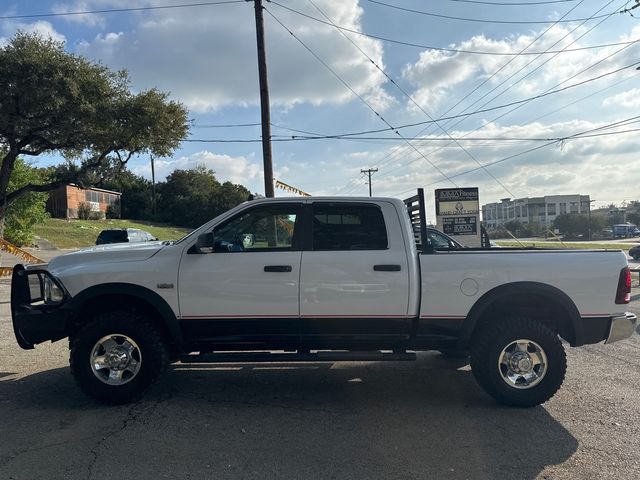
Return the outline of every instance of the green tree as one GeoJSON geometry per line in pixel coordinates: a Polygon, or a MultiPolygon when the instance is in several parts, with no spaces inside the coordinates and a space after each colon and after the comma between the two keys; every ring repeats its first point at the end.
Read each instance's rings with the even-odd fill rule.
{"type": "Polygon", "coordinates": [[[186,109],[180,103],[168,100],[168,95],[155,89],[134,93],[130,92],[128,76],[125,71],[113,72],[106,67],[65,51],[62,43],[25,33],[19,33],[0,49],[0,142],[7,150],[0,158],[0,236],[3,236],[7,207],[23,195],[30,192],[45,192],[71,181],[81,186],[101,185],[116,172],[122,169],[133,155],[151,153],[157,156],[169,156],[188,134],[189,126],[186,109]],[[68,161],[54,168],[54,175],[46,182],[33,182],[9,192],[9,181],[19,155],[32,156],[55,152],[63,154],[68,161]]]}
{"type": "Polygon", "coordinates": [[[163,220],[172,223],[190,227],[197,227],[214,217],[248,199],[250,192],[243,186],[227,182],[220,184],[216,178],[214,172],[201,166],[188,170],[176,170],[167,177],[166,181],[158,185],[159,200],[158,209],[163,220]]]}
{"type": "Polygon", "coordinates": [[[585,238],[588,237],[590,227],[592,235],[597,234],[606,226],[606,221],[601,215],[591,215],[591,221],[588,214],[563,214],[556,217],[554,221],[554,227],[558,229],[564,236],[571,237],[577,237],[581,235],[585,238]]]}
{"type": "Polygon", "coordinates": [[[626,220],[625,211],[613,205],[610,208],[607,221],[608,225],[611,226],[624,223],[626,220]]]}
{"type": "Polygon", "coordinates": [[[637,225],[640,224],[640,201],[632,201],[627,205],[626,214],[626,220],[637,225]]]}
{"type": "MultiPolygon", "coordinates": [[[[34,226],[45,221],[48,217],[46,210],[47,193],[30,192],[16,199],[8,208],[5,223],[5,239],[19,246],[32,243],[34,235],[33,230],[34,226]]],[[[19,157],[15,162],[7,190],[11,192],[28,184],[43,182],[47,179],[43,172],[28,165],[19,157]]]]}
{"type": "Polygon", "coordinates": [[[118,217],[129,219],[139,219],[148,220],[154,217],[153,207],[152,188],[151,182],[140,176],[136,175],[127,169],[126,168],[114,175],[113,178],[103,184],[104,188],[122,193],[121,199],[121,203],[114,208],[119,208],[118,217]]]}

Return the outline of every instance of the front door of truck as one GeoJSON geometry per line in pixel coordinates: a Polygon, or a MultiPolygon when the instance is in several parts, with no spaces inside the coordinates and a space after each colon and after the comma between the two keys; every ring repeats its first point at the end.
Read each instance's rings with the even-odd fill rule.
{"type": "Polygon", "coordinates": [[[215,241],[214,253],[198,254],[191,248],[184,251],[179,273],[179,293],[181,324],[187,340],[221,346],[243,348],[270,348],[296,346],[299,339],[299,281],[301,256],[300,229],[302,204],[293,202],[258,205],[244,210],[215,228],[213,232],[215,241]]]}
{"type": "Polygon", "coordinates": [[[311,348],[395,348],[408,340],[411,329],[411,320],[408,316],[409,276],[407,254],[398,213],[390,202],[355,202],[333,203],[316,200],[309,207],[311,239],[302,256],[300,304],[302,341],[311,348]]]}

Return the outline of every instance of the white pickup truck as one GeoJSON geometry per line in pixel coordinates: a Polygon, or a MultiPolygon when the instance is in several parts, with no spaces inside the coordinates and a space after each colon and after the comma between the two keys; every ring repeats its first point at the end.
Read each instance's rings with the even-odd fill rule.
{"type": "Polygon", "coordinates": [[[69,337],[71,370],[82,391],[105,403],[123,403],[136,398],[152,384],[171,361],[193,362],[264,361],[405,360],[415,359],[415,351],[439,350],[446,354],[469,353],[473,372],[480,385],[499,402],[517,406],[534,406],[551,398],[563,382],[567,363],[561,338],[572,346],[621,340],[633,334],[637,317],[624,309],[630,298],[630,275],[625,255],[619,251],[591,250],[478,249],[436,248],[427,235],[422,192],[406,201],[388,198],[287,198],[250,200],[219,216],[177,242],[98,246],[60,256],[44,266],[16,266],[13,273],[11,299],[14,330],[19,345],[27,350],[44,341],[69,337]]]}

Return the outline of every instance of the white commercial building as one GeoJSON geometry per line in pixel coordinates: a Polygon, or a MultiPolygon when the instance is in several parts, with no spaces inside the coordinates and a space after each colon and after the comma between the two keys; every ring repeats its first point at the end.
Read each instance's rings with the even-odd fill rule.
{"type": "Polygon", "coordinates": [[[573,195],[551,195],[547,196],[515,199],[506,198],[498,202],[490,203],[482,206],[482,221],[486,228],[495,228],[514,220],[526,224],[536,223],[546,225],[551,225],[557,216],[565,213],[585,214],[589,213],[590,205],[590,195],[571,194],[573,195]]]}

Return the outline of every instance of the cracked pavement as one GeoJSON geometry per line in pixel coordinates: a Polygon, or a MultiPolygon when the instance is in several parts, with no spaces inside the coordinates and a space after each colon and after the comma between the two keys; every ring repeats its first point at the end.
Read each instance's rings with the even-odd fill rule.
{"type": "MultiPolygon", "coordinates": [[[[378,362],[283,364],[173,365],[162,380],[137,404],[109,408],[92,402],[77,389],[69,373],[67,341],[39,345],[34,352],[20,350],[13,336],[8,306],[9,286],[0,282],[0,478],[33,480],[126,478],[147,479],[255,479],[435,478],[450,479],[507,478],[529,479],[640,478],[640,335],[609,346],[600,345],[568,350],[568,373],[561,391],[545,405],[528,410],[500,407],[477,386],[465,362],[445,359],[435,352],[420,354],[417,362],[382,363],[378,362]]],[[[640,292],[634,279],[632,310],[640,315],[640,292]]]]}

